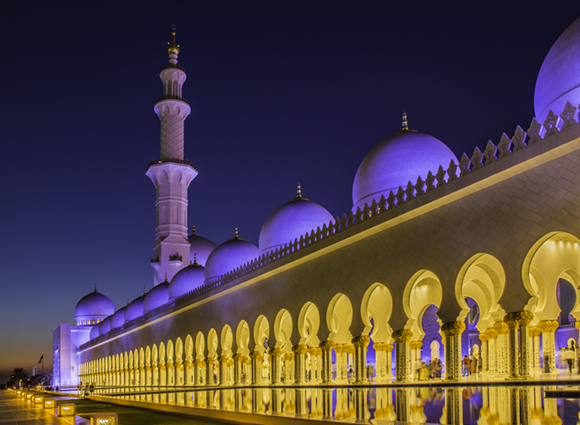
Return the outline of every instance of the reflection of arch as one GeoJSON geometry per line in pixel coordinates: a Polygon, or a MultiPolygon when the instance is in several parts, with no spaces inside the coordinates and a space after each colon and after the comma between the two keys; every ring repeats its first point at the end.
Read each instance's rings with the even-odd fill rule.
{"type": "Polygon", "coordinates": [[[233,333],[230,326],[226,324],[223,329],[221,335],[221,340],[222,356],[227,356],[231,355],[231,351],[233,340],[233,333]]]}
{"type": "Polygon", "coordinates": [[[433,272],[426,270],[420,270],[411,277],[406,286],[403,296],[403,307],[408,319],[405,328],[412,330],[412,341],[422,341],[425,334],[422,328],[422,320],[423,314],[427,308],[433,305],[440,308],[442,297],[442,286],[438,278],[433,272]]]}
{"type": "MultiPolygon", "coordinates": [[[[527,306],[533,311],[536,319],[540,320],[556,320],[561,312],[556,297],[556,292],[558,281],[561,277],[572,284],[576,290],[576,296],[578,301],[578,288],[580,284],[580,240],[571,234],[562,232],[551,232],[535,243],[525,257],[522,269],[522,278],[525,288],[532,297],[527,306]]],[[[577,319],[580,319],[580,305],[577,301],[570,314],[577,319]]]]}
{"type": "Polygon", "coordinates": [[[265,341],[269,338],[269,333],[270,329],[269,327],[269,323],[267,319],[264,315],[260,315],[256,320],[254,328],[254,336],[255,350],[261,352],[265,351],[264,345],[265,341]]]}
{"type": "Polygon", "coordinates": [[[236,338],[237,352],[245,356],[249,356],[249,350],[250,330],[249,326],[245,320],[242,320],[238,325],[236,332],[236,338]]]}
{"type": "Polygon", "coordinates": [[[328,340],[343,344],[350,344],[352,340],[352,335],[349,328],[352,322],[353,314],[352,304],[347,296],[343,294],[338,294],[333,297],[328,308],[326,317],[327,323],[330,333],[328,340]]]}
{"type": "Polygon", "coordinates": [[[196,359],[200,360],[204,360],[205,356],[205,340],[204,336],[202,332],[198,332],[196,339],[195,345],[196,359]]]}
{"type": "Polygon", "coordinates": [[[374,283],[366,292],[363,298],[361,309],[361,315],[365,328],[362,335],[369,335],[374,342],[388,342],[390,338],[392,330],[388,322],[392,313],[392,297],[390,292],[386,286],[380,283],[374,283]]]}
{"type": "Polygon", "coordinates": [[[276,340],[276,348],[280,348],[287,352],[290,352],[292,348],[292,343],[290,339],[292,334],[293,325],[291,315],[286,309],[282,309],[276,317],[274,327],[274,332],[276,340]]]}
{"type": "Polygon", "coordinates": [[[318,347],[319,343],[318,332],[320,324],[320,317],[318,309],[312,302],[307,302],[302,308],[299,314],[298,323],[298,330],[301,337],[299,345],[306,345],[310,347],[318,347]]]}
{"type": "Polygon", "coordinates": [[[208,351],[208,357],[217,357],[218,339],[217,332],[212,328],[209,332],[208,337],[208,341],[207,345],[208,351]]]}
{"type": "Polygon", "coordinates": [[[498,303],[503,293],[505,286],[505,272],[499,260],[488,254],[480,253],[473,256],[462,266],[455,283],[455,292],[458,303],[462,310],[457,320],[462,322],[470,310],[465,298],[471,298],[476,302],[480,310],[479,319],[476,326],[479,331],[482,332],[493,326],[496,321],[502,320],[505,312],[498,303]]]}

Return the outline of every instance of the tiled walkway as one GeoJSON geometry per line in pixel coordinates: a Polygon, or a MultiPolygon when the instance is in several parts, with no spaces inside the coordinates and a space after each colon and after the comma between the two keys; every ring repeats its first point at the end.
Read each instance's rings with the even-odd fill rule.
{"type": "Polygon", "coordinates": [[[4,425],[7,424],[30,425],[50,424],[59,425],[66,424],[63,420],[57,418],[51,413],[39,408],[31,408],[28,403],[5,390],[1,390],[0,393],[0,424],[4,425]]]}

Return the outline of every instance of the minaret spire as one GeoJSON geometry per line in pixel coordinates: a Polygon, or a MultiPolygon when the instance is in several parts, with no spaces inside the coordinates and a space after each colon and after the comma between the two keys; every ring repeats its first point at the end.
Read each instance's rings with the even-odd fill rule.
{"type": "Polygon", "coordinates": [[[188,263],[182,260],[190,258],[187,226],[188,186],[198,173],[196,168],[184,158],[184,122],[192,109],[182,95],[182,88],[186,78],[186,71],[176,64],[180,48],[175,39],[176,27],[172,26],[172,40],[168,45],[169,63],[161,69],[160,76],[164,89],[163,96],[156,103],[154,109],[160,120],[161,126],[160,149],[160,159],[151,162],[146,173],[156,187],[156,225],[154,253],[151,263],[154,268],[154,286],[164,282],[164,275],[169,282],[176,273],[188,263]],[[166,176],[173,176],[169,180],[166,176]]]}
{"type": "Polygon", "coordinates": [[[172,42],[168,43],[168,47],[169,61],[172,66],[176,66],[177,65],[177,61],[178,55],[180,51],[180,46],[176,44],[176,29],[177,29],[176,25],[171,25],[172,33],[171,31],[172,37],[172,42]]]}
{"type": "Polygon", "coordinates": [[[301,187],[300,183],[298,183],[297,188],[297,198],[302,198],[301,187]]]}
{"type": "Polygon", "coordinates": [[[409,130],[408,123],[407,115],[405,111],[404,110],[402,117],[402,131],[407,131],[409,130]]]}

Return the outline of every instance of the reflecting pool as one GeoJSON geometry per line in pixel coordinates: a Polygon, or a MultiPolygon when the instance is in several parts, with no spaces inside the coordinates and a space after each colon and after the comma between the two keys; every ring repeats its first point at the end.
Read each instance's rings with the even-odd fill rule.
{"type": "Polygon", "coordinates": [[[198,409],[214,409],[232,412],[242,412],[263,415],[276,415],[334,421],[365,422],[379,424],[387,424],[396,421],[412,423],[473,424],[579,424],[579,400],[544,398],[544,390],[552,387],[528,386],[505,386],[497,386],[437,388],[433,387],[320,387],[243,388],[213,389],[163,391],[152,388],[133,388],[124,393],[122,389],[115,389],[115,393],[100,390],[98,395],[134,401],[188,407],[198,409]]]}

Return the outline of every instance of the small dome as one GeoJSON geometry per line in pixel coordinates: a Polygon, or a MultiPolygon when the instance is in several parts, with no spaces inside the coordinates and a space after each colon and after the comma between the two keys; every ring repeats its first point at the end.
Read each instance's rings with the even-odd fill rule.
{"type": "Polygon", "coordinates": [[[99,331],[100,327],[100,323],[99,325],[95,325],[91,328],[89,336],[90,340],[92,340],[96,338],[100,335],[99,331]]]}
{"type": "Polygon", "coordinates": [[[111,329],[111,318],[110,316],[105,319],[99,324],[99,335],[106,335],[111,329]]]}
{"type": "Polygon", "coordinates": [[[116,311],[112,317],[111,324],[111,329],[113,329],[118,328],[123,326],[125,322],[125,311],[127,307],[125,306],[116,311]]]}
{"type": "Polygon", "coordinates": [[[239,238],[237,228],[236,229],[235,236],[218,246],[210,255],[206,263],[205,270],[205,282],[210,281],[219,277],[224,274],[233,270],[257,258],[259,254],[258,248],[254,245],[241,238],[239,238]]]}
{"type": "Polygon", "coordinates": [[[203,285],[204,281],[204,267],[198,264],[194,255],[193,263],[179,271],[173,278],[169,286],[169,299],[173,299],[203,285]]]}
{"type": "Polygon", "coordinates": [[[166,279],[165,281],[153,287],[145,296],[143,304],[143,308],[144,312],[150,311],[168,302],[169,298],[168,292],[169,284],[166,279]]]}
{"type": "Polygon", "coordinates": [[[579,17],[563,32],[550,49],[541,67],[536,83],[534,97],[534,106],[536,119],[540,124],[545,121],[550,110],[557,115],[561,114],[568,100],[572,106],[578,108],[580,101],[580,20],[579,17]]]}
{"type": "Polygon", "coordinates": [[[453,160],[457,165],[458,161],[453,153],[444,143],[432,136],[407,129],[405,114],[403,129],[380,143],[367,155],[358,168],[353,185],[353,200],[354,208],[358,207],[363,208],[365,204],[370,204],[374,198],[378,203],[382,195],[387,198],[390,192],[397,193],[399,186],[406,187],[409,181],[415,184],[419,176],[424,180],[430,171],[435,175],[440,165],[446,170],[453,160]]]}
{"type": "Polygon", "coordinates": [[[271,251],[290,243],[313,230],[316,231],[318,227],[322,228],[324,224],[328,224],[335,219],[324,207],[301,196],[301,189],[299,184],[298,189],[297,197],[289,201],[278,208],[267,218],[262,227],[259,239],[260,255],[271,251]]]}
{"type": "Polygon", "coordinates": [[[82,298],[77,304],[75,308],[75,320],[78,325],[98,323],[108,316],[114,313],[115,309],[114,303],[106,296],[98,292],[97,292],[95,284],[95,290],[82,298]]]}
{"type": "Polygon", "coordinates": [[[127,322],[137,318],[143,316],[144,312],[144,308],[143,306],[145,295],[145,290],[144,294],[139,297],[135,299],[126,307],[125,314],[125,322],[127,322]]]}
{"type": "Polygon", "coordinates": [[[197,263],[202,266],[205,266],[207,259],[211,253],[217,246],[215,243],[201,236],[196,235],[195,225],[194,223],[192,230],[192,234],[188,238],[190,245],[190,262],[193,263],[195,254],[197,257],[197,263]]]}

